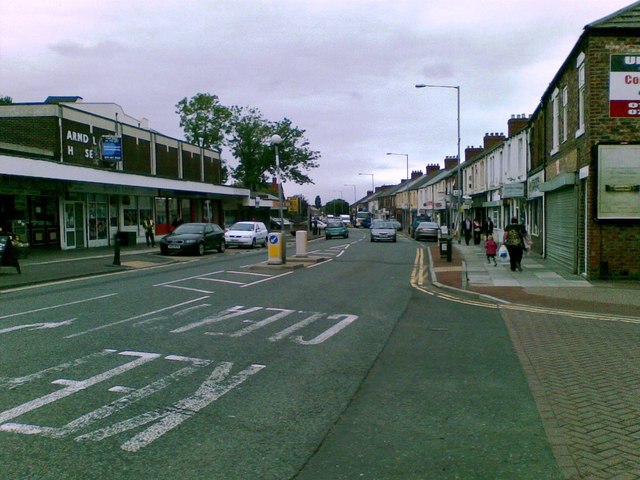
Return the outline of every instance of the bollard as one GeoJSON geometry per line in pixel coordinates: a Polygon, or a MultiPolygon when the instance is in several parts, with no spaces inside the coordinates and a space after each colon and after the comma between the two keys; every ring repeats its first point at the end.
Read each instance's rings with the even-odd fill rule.
{"type": "Polygon", "coordinates": [[[120,239],[116,236],[114,244],[115,246],[113,264],[118,266],[121,265],[120,258],[120,239]]]}

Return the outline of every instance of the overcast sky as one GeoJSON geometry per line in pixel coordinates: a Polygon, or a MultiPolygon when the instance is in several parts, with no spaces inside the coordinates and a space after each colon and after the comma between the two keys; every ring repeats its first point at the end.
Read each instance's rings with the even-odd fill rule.
{"type": "MultiPolygon", "coordinates": [[[[406,176],[406,157],[385,155],[389,152],[409,154],[409,170],[425,170],[426,163],[442,163],[445,156],[457,154],[456,90],[443,88],[415,89],[415,83],[461,86],[461,148],[481,144],[485,132],[506,132],[507,121],[512,114],[531,114],[552,78],[581,34],[584,26],[633,3],[629,0],[158,0],[0,0],[0,96],[11,96],[15,102],[40,102],[50,95],[78,95],[86,102],[111,102],[119,104],[129,116],[149,118],[150,127],[169,136],[184,139],[174,105],[181,99],[200,92],[218,95],[222,104],[257,107],[269,121],[287,118],[304,130],[313,150],[321,152],[320,167],[309,172],[315,185],[285,184],[285,195],[303,194],[311,203],[320,194],[323,203],[341,196],[350,203],[363,196],[371,189],[372,173],[375,185],[396,184],[406,176]]],[[[224,157],[232,167],[237,163],[225,151],[224,157]]]]}

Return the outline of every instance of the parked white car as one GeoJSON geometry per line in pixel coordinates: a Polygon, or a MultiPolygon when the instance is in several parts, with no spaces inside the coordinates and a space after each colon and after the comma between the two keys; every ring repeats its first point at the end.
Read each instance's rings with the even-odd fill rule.
{"type": "Polygon", "coordinates": [[[238,247],[243,246],[254,248],[258,245],[266,246],[268,233],[267,228],[263,222],[242,221],[234,224],[225,231],[225,242],[227,247],[234,246],[238,247]]]}

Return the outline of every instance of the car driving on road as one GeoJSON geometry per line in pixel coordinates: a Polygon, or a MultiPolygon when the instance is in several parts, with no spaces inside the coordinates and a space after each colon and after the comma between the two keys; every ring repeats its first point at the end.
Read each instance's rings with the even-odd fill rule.
{"type": "Polygon", "coordinates": [[[396,242],[397,238],[397,232],[395,224],[393,221],[374,220],[371,225],[370,230],[370,238],[371,242],[380,241],[389,241],[396,242]]]}
{"type": "Polygon", "coordinates": [[[205,223],[183,223],[172,232],[161,239],[159,243],[161,252],[164,256],[173,253],[192,253],[198,255],[203,255],[207,249],[216,249],[220,252],[224,252],[225,246],[224,231],[217,224],[205,223]]]}
{"type": "Polygon", "coordinates": [[[348,238],[349,234],[348,228],[344,224],[341,220],[329,220],[327,225],[325,228],[325,237],[327,240],[331,238],[337,237],[348,238]]]}
{"type": "Polygon", "coordinates": [[[258,245],[266,246],[268,233],[267,228],[263,222],[247,221],[242,221],[235,223],[225,231],[224,237],[227,246],[246,246],[251,248],[255,248],[258,245]]]}

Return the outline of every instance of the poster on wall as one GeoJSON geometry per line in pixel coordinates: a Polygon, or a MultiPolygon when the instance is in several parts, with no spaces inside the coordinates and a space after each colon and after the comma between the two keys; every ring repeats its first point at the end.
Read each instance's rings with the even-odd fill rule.
{"type": "Polygon", "coordinates": [[[634,54],[617,54],[611,55],[610,66],[610,86],[609,95],[610,117],[620,118],[621,117],[640,117],[640,53],[634,54]]]}
{"type": "Polygon", "coordinates": [[[598,219],[640,219],[640,145],[598,145],[598,186],[597,211],[598,219]]]}

